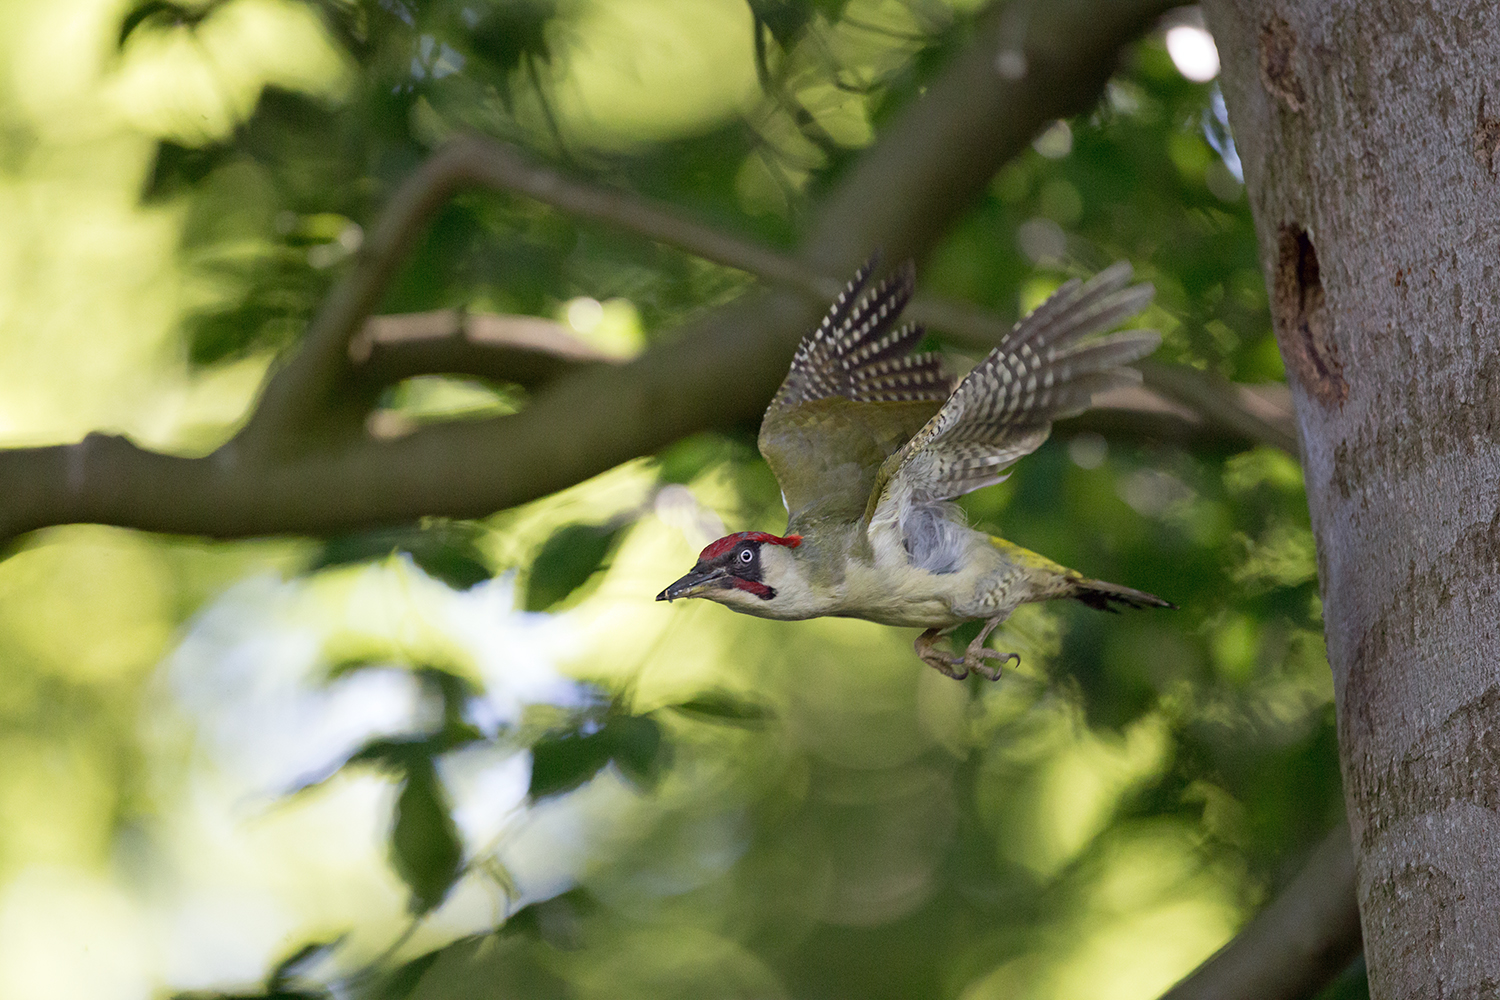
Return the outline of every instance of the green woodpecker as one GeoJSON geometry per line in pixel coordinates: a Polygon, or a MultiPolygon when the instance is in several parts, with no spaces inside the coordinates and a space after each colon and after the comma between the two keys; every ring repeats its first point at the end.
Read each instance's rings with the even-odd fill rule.
{"type": "Polygon", "coordinates": [[[658,601],[700,596],[757,617],[787,620],[839,616],[925,629],[914,645],[922,661],[957,679],[973,671],[994,680],[1005,662],[1020,657],[984,648],[989,633],[1022,603],[1070,597],[1098,609],[1173,605],[1151,594],[1086,577],[1018,545],[970,528],[952,498],[1006,479],[1011,465],[1043,444],[1054,420],[1086,410],[1097,391],[1140,382],[1139,372],[1123,366],[1153,351],[1161,339],[1155,331],[1131,330],[1085,340],[1144,309],[1154,291],[1149,284],[1129,286],[1130,266],[1122,261],[1083,283],[1071,280],[1013,328],[1000,345],[954,387],[935,355],[908,353],[923,332],[917,324],[895,325],[915,283],[909,262],[861,298],[873,261],[857,273],[816,330],[804,338],[761,424],[758,447],[777,478],[790,519],[786,535],[739,531],[704,547],[694,568],[659,594],[658,601]],[[961,656],[948,652],[939,638],[966,621],[985,622],[961,656]]]}

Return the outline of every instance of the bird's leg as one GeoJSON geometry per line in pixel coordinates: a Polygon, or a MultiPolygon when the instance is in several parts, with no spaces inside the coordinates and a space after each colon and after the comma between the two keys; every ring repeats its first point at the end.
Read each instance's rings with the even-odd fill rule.
{"type": "Polygon", "coordinates": [[[947,645],[941,641],[955,626],[943,629],[931,628],[924,631],[914,642],[914,649],[922,661],[945,675],[957,679],[964,679],[969,673],[965,657],[954,656],[941,646],[947,645]]]}
{"type": "Polygon", "coordinates": [[[968,672],[973,671],[990,680],[998,680],[1005,665],[1013,660],[1018,665],[1020,661],[1019,653],[1003,653],[985,648],[985,643],[989,635],[1009,614],[989,619],[979,633],[967,648],[962,658],[952,658],[962,663],[963,673],[956,676],[966,676],[968,672]],[[989,660],[999,660],[998,664],[991,666],[989,660]]]}
{"type": "Polygon", "coordinates": [[[929,628],[916,639],[914,646],[916,653],[925,663],[951,678],[964,679],[973,671],[990,680],[998,680],[1005,663],[1012,661],[1019,663],[1020,657],[1015,653],[1001,653],[984,647],[989,634],[1009,615],[1003,615],[987,621],[981,631],[969,645],[962,656],[952,654],[941,646],[941,639],[958,626],[952,626],[943,629],[929,628]],[[998,664],[991,666],[990,660],[999,660],[998,664]]]}

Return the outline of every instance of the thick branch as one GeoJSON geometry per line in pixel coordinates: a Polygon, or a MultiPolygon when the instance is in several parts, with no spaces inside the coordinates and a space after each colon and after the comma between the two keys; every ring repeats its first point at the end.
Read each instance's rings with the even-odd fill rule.
{"type": "MultiPolygon", "coordinates": [[[[54,523],[89,521],[220,537],[347,530],[432,514],[476,516],[542,496],[706,427],[754,422],[782,375],[797,338],[815,321],[821,305],[802,293],[757,292],[691,323],[678,338],[625,365],[589,367],[558,378],[514,416],[428,427],[396,442],[351,437],[324,451],[290,449],[300,429],[312,429],[352,382],[348,348],[425,221],[460,183],[496,183],[488,143],[469,141],[445,148],[399,189],[347,275],[326,300],[300,351],[270,382],[244,434],[214,455],[198,461],[154,455],[99,436],[72,447],[0,452],[0,537],[54,523]]],[[[1037,6],[1024,41],[1028,71],[1017,80],[996,71],[996,56],[1016,47],[994,11],[979,25],[974,42],[880,138],[831,196],[799,255],[803,274],[847,274],[874,245],[886,248],[890,258],[924,256],[1002,163],[1025,148],[1041,124],[1089,107],[1115,64],[1117,52],[1170,3],[1159,0],[1077,0],[1037,6]]]]}
{"type": "Polygon", "coordinates": [[[1361,950],[1361,928],[1355,893],[1355,868],[1348,827],[1342,824],[1327,836],[1292,883],[1237,937],[1166,994],[1161,1000],[1294,1000],[1314,996],[1351,963],[1361,950]]]}
{"type": "MultiPolygon", "coordinates": [[[[516,384],[531,391],[587,365],[620,362],[588,346],[561,324],[531,316],[464,313],[458,309],[373,317],[349,347],[357,378],[375,390],[408,378],[425,375],[471,376],[494,382],[516,384]]],[[[1090,432],[1113,438],[1166,442],[1193,449],[1238,448],[1255,443],[1255,438],[1236,434],[1145,388],[1116,389],[1099,397],[1090,411],[1057,424],[1059,436],[1090,432]]]]}
{"type": "MultiPolygon", "coordinates": [[[[439,374],[471,376],[534,390],[590,364],[619,361],[596,351],[560,324],[531,316],[470,314],[457,310],[372,317],[349,346],[356,380],[373,391],[414,376],[439,374]]],[[[1295,436],[1285,425],[1290,420],[1282,401],[1268,397],[1268,387],[1257,390],[1178,366],[1154,365],[1146,370],[1147,388],[1117,390],[1099,398],[1091,411],[1058,424],[1059,435],[1088,431],[1114,438],[1157,441],[1194,449],[1237,449],[1266,443],[1295,455],[1295,436]],[[1185,384],[1192,406],[1184,406],[1180,394],[1162,390],[1185,384]]],[[[969,308],[960,342],[983,349],[1008,328],[999,319],[969,308]]],[[[931,311],[941,320],[951,314],[952,304],[935,300],[939,307],[931,311]]]]}

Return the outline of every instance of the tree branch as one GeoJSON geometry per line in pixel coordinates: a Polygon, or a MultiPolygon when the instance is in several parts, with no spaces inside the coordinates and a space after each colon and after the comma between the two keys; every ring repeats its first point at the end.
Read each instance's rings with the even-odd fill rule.
{"type": "Polygon", "coordinates": [[[583,218],[608,223],[686,250],[704,258],[805,290],[818,299],[830,299],[841,285],[836,280],[810,278],[805,268],[774,252],[724,234],[686,218],[668,206],[633,195],[575,181],[533,161],[515,148],[477,136],[464,136],[444,145],[396,189],[370,236],[363,242],[351,268],[327,296],[303,341],[287,365],[272,376],[253,415],[235,445],[250,454],[290,450],[299,433],[317,424],[326,413],[337,412],[340,390],[347,387],[348,365],[344,349],[375,307],[394,274],[431,218],[456,191],[478,185],[525,194],[583,218]]]}
{"type": "MultiPolygon", "coordinates": [[[[548,494],[703,428],[753,422],[778,383],[798,337],[816,320],[825,293],[754,292],[689,324],[670,342],[624,365],[587,365],[549,383],[522,412],[511,416],[430,426],[397,441],[375,441],[361,433],[332,440],[310,434],[359,389],[347,350],[426,221],[459,185],[531,179],[541,193],[555,188],[543,175],[493,167],[491,143],[467,139],[443,149],[398,189],[343,280],[330,292],[298,352],[269,380],[257,411],[237,438],[204,460],[157,455],[97,434],[73,446],[0,452],[0,538],[49,524],[86,521],[216,537],[344,531],[428,515],[479,516],[548,494]]],[[[974,41],[885,132],[830,195],[796,258],[801,275],[848,274],[874,245],[885,247],[891,259],[920,258],[939,240],[1002,163],[1023,150],[1044,123],[1089,108],[1115,65],[1117,52],[1173,3],[1169,0],[1065,0],[1036,8],[1023,44],[1027,71],[1019,78],[996,71],[998,54],[1016,55],[998,9],[977,24],[974,41]]],[[[663,231],[659,219],[633,217],[630,203],[576,202],[678,242],[685,230],[663,231]]],[[[781,265],[763,260],[744,264],[767,272],[781,265]]],[[[714,258],[741,254],[736,243],[714,258]]]]}
{"type": "MultiPolygon", "coordinates": [[[[1145,385],[1157,396],[1177,404],[1221,439],[1269,445],[1297,457],[1297,440],[1289,396],[1274,399],[1272,393],[1235,383],[1221,377],[1188,367],[1148,359],[1135,365],[1143,374],[1145,385]]],[[[1011,327],[995,316],[969,305],[928,297],[918,297],[906,309],[908,317],[953,335],[953,340],[985,351],[1001,342],[1011,327]]]]}
{"type": "Polygon", "coordinates": [[[561,324],[532,316],[471,314],[456,310],[439,310],[430,312],[372,317],[348,346],[354,377],[370,389],[380,389],[417,375],[462,374],[521,386],[531,391],[590,364],[619,361],[584,343],[561,324]]]}
{"type": "Polygon", "coordinates": [[[1300,1000],[1318,993],[1353,961],[1361,949],[1361,929],[1355,890],[1355,866],[1348,827],[1342,823],[1320,844],[1295,880],[1232,941],[1163,996],[1162,1000],[1300,1000]]]}
{"type": "MultiPolygon", "coordinates": [[[[815,274],[794,258],[686,220],[667,207],[636,196],[571,180],[550,168],[535,163],[513,148],[471,136],[458,142],[467,150],[463,157],[448,156],[449,170],[421,174],[432,184],[449,184],[456,175],[527,195],[581,217],[612,224],[806,294],[819,305],[833,297],[842,284],[837,277],[815,274]]],[[[1180,443],[1231,442],[1263,443],[1297,454],[1289,404],[1264,398],[1253,390],[1192,369],[1153,362],[1143,367],[1149,387],[1162,397],[1188,407],[1174,419],[1160,417],[1161,403],[1146,402],[1144,408],[1157,414],[1147,419],[1096,419],[1089,422],[1119,433],[1135,432],[1180,443]]],[[[391,384],[411,374],[441,372],[469,374],[532,386],[559,376],[568,368],[554,350],[540,353],[499,349],[493,356],[455,340],[389,355],[388,351],[358,372],[361,382],[377,386],[391,384]]],[[[971,305],[920,295],[907,306],[907,315],[962,345],[987,351],[1009,334],[1011,323],[971,305]]],[[[436,313],[430,322],[453,330],[457,313],[436,313]]],[[[407,200],[427,203],[426,196],[412,193],[407,200]]],[[[469,338],[478,346],[502,341],[469,338]]],[[[1141,409],[1140,405],[1122,405],[1120,410],[1141,409]]],[[[378,318],[370,322],[389,324],[392,320],[378,318]]]]}
{"type": "MultiPolygon", "coordinates": [[[[842,287],[841,277],[814,273],[795,258],[683,218],[670,207],[625,191],[616,191],[574,180],[533,160],[512,147],[475,137],[458,140],[465,155],[448,157],[452,168],[464,181],[521,193],[585,219],[607,223],[806,294],[819,305],[831,299],[842,287]]],[[[1249,389],[1193,369],[1153,361],[1143,368],[1149,386],[1164,398],[1186,405],[1210,431],[1231,440],[1257,442],[1297,454],[1289,401],[1271,401],[1249,389]]],[[[906,308],[907,317],[948,335],[955,342],[986,351],[1003,340],[1012,324],[972,305],[919,294],[906,308]]],[[[430,183],[450,183],[450,174],[440,171],[425,175],[430,183]]],[[[488,377],[487,372],[453,368],[488,377]]]]}
{"type": "Polygon", "coordinates": [[[1210,373],[1148,359],[1135,365],[1143,373],[1145,385],[1159,394],[1182,404],[1231,433],[1278,448],[1294,457],[1299,457],[1297,437],[1289,392],[1283,386],[1274,398],[1270,392],[1238,384],[1210,373]]]}

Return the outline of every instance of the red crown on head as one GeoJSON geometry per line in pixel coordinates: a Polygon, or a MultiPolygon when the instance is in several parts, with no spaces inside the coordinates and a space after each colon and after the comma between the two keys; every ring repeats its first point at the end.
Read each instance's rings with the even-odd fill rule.
{"type": "Polygon", "coordinates": [[[699,561],[716,559],[726,553],[741,541],[752,541],[794,548],[802,544],[802,535],[777,536],[766,532],[751,531],[733,533],[711,543],[702,550],[699,557],[699,561]]]}

